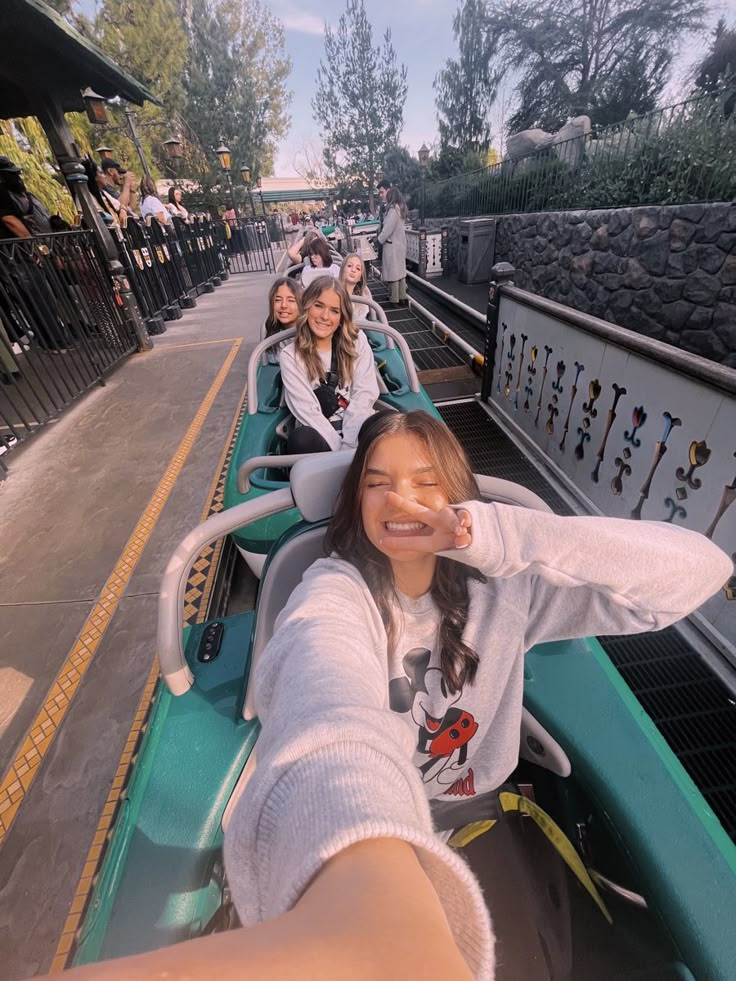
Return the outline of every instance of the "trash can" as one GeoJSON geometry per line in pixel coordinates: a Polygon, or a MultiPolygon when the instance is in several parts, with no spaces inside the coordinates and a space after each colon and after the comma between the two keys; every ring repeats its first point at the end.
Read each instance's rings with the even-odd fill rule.
{"type": "Polygon", "coordinates": [[[459,265],[458,276],[460,281],[468,284],[487,283],[490,279],[491,269],[494,263],[496,218],[477,218],[475,219],[461,220],[459,224],[459,265]]]}

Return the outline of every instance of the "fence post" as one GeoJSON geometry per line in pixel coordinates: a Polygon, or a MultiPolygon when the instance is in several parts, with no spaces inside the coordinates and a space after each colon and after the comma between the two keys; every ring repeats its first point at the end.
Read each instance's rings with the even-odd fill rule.
{"type": "Polygon", "coordinates": [[[152,350],[153,345],[128,277],[120,261],[117,248],[112,236],[98,213],[96,204],[87,185],[87,178],[81,162],[81,154],[73,138],[60,104],[49,97],[44,99],[37,115],[45,131],[55,157],[75,199],[81,207],[87,227],[92,231],[99,245],[109,270],[115,299],[124,312],[125,319],[135,337],[140,351],[152,350]]]}
{"type": "Polygon", "coordinates": [[[419,232],[418,253],[418,275],[422,278],[426,279],[427,265],[427,233],[426,228],[422,227],[419,232]]]}
{"type": "Polygon", "coordinates": [[[501,290],[503,285],[513,285],[513,278],[515,274],[515,269],[509,262],[500,262],[493,266],[491,272],[491,280],[488,291],[488,300],[486,312],[486,327],[484,349],[484,367],[481,385],[481,399],[484,403],[489,401],[495,369],[495,355],[497,344],[501,290]]]}

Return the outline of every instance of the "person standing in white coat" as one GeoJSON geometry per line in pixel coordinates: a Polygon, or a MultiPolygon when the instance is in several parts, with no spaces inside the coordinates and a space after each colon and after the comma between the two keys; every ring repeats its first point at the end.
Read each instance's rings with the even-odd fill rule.
{"type": "Polygon", "coordinates": [[[382,278],[390,292],[390,301],[394,304],[404,304],[408,301],[406,282],[406,244],[405,225],[407,210],[403,197],[397,188],[391,186],[386,197],[387,210],[382,228],[378,236],[378,242],[383,246],[382,261],[382,278]]]}

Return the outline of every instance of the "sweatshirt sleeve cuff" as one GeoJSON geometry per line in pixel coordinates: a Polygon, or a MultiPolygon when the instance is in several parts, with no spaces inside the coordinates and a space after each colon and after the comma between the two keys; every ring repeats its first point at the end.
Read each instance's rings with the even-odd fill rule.
{"type": "Polygon", "coordinates": [[[382,838],[400,839],[412,845],[441,902],[455,940],[475,978],[493,978],[494,948],[489,916],[479,886],[465,863],[433,834],[427,801],[422,788],[415,788],[397,763],[379,749],[362,742],[341,742],[320,749],[294,762],[274,784],[246,790],[230,821],[226,843],[226,866],[235,904],[244,926],[280,915],[292,908],[322,866],[332,857],[359,841],[382,838]]]}

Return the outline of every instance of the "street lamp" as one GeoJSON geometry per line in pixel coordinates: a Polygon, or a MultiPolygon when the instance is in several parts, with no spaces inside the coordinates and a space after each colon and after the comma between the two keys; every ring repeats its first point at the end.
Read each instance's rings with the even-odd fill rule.
{"type": "Polygon", "coordinates": [[[104,97],[95,92],[91,87],[87,87],[81,93],[88,119],[92,123],[98,125],[103,125],[108,122],[104,97]]]}
{"type": "Polygon", "coordinates": [[[215,151],[218,157],[222,169],[225,176],[229,192],[232,211],[236,211],[233,188],[230,170],[231,164],[231,154],[230,149],[226,146],[221,138],[220,146],[215,151]]]}
{"type": "Polygon", "coordinates": [[[418,156],[421,173],[421,196],[420,219],[420,225],[424,228],[425,220],[426,188],[426,174],[430,152],[428,147],[423,143],[418,152],[418,156]]]}
{"type": "Polygon", "coordinates": [[[256,218],[256,213],[255,206],[252,194],[251,183],[251,175],[250,166],[246,163],[242,163],[240,169],[241,177],[246,188],[248,195],[253,218],[256,218]]]}
{"type": "Polygon", "coordinates": [[[183,155],[182,144],[176,137],[172,136],[163,143],[168,160],[174,162],[182,158],[183,155]]]}

